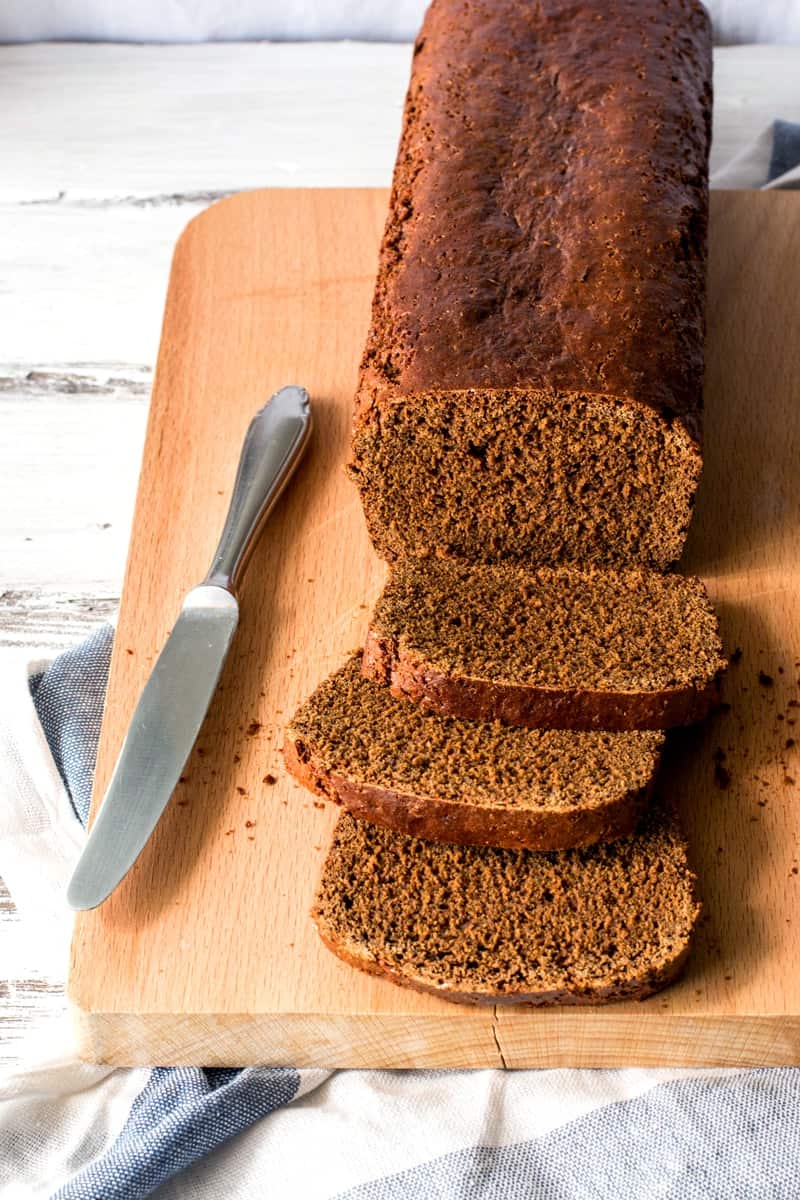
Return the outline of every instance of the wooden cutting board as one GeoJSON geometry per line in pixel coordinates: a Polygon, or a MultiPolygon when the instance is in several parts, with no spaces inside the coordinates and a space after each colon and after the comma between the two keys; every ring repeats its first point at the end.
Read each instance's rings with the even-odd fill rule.
{"type": "Polygon", "coordinates": [[[726,647],[735,654],[725,689],[729,711],[671,740],[661,784],[683,809],[706,909],[695,952],[683,981],[651,1000],[591,1009],[470,1009],[400,989],[350,969],[321,948],[308,912],[335,815],[286,776],[280,753],[283,726],[295,707],[360,642],[384,573],[369,544],[355,491],[344,477],[350,406],[368,315],[387,192],[370,190],[254,192],[223,201],[190,222],[175,251],[97,769],[96,796],[104,791],[133,705],[188,588],[203,576],[224,517],[242,436],[253,412],[284,382],[302,382],[312,394],[316,425],[312,448],[257,549],[243,592],[241,629],[183,781],[137,866],[107,904],[77,918],[69,988],[85,1057],[120,1064],[280,1064],[376,1067],[695,1065],[800,1063],[800,707],[800,571],[800,197],[787,193],[721,193],[713,201],[709,307],[706,469],[685,566],[703,575],[719,608],[726,647]]]}

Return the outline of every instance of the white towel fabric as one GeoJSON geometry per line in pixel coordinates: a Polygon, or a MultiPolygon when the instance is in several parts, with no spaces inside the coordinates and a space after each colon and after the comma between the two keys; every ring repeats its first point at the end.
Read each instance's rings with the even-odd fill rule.
{"type": "MultiPolygon", "coordinates": [[[[377,41],[408,41],[415,36],[428,0],[214,0],[142,0],[124,5],[110,0],[4,0],[0,7],[0,42],[20,42],[42,40],[79,40],[147,42],[197,42],[221,40],[317,40],[358,39],[377,41]]],[[[796,0],[705,0],[714,22],[715,40],[720,44],[755,42],[800,42],[800,3],[796,0]]]]}

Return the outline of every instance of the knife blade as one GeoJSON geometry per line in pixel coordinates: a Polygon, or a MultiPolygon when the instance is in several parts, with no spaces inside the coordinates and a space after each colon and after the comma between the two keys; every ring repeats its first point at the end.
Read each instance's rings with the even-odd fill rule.
{"type": "Polygon", "coordinates": [[[254,417],[245,437],[225,525],[207,577],[187,594],[179,615],[140,696],[97,817],[67,889],[67,903],[76,910],[92,909],[104,901],[127,874],[149,839],[183,771],[210,704],[238,624],[239,612],[237,593],[259,533],[307,446],[311,430],[310,402],[305,388],[291,386],[280,389],[254,417]]]}

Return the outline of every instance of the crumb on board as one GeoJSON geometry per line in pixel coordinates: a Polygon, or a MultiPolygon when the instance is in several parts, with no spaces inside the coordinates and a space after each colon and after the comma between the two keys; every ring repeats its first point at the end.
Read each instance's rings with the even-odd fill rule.
{"type": "Polygon", "coordinates": [[[235,832],[233,828],[232,828],[225,831],[225,836],[229,836],[233,834],[235,832]]]}
{"type": "Polygon", "coordinates": [[[321,810],[325,808],[324,802],[319,801],[315,800],[313,803],[313,808],[321,810]]]}
{"type": "Polygon", "coordinates": [[[245,827],[249,829],[255,827],[256,821],[249,819],[245,820],[245,827]]]}
{"type": "Polygon", "coordinates": [[[785,748],[790,749],[796,745],[796,740],[792,737],[788,737],[785,742],[785,748]]]}
{"type": "Polygon", "coordinates": [[[253,841],[255,841],[255,837],[253,835],[249,835],[247,839],[248,840],[252,842],[253,841]]]}
{"type": "Polygon", "coordinates": [[[237,764],[241,762],[241,757],[238,753],[234,753],[233,760],[234,764],[237,764]]]}
{"type": "Polygon", "coordinates": [[[182,807],[187,806],[189,802],[186,800],[180,800],[176,802],[178,806],[182,807]]]}
{"type": "Polygon", "coordinates": [[[271,773],[268,773],[263,777],[262,782],[267,785],[274,785],[277,781],[276,776],[271,773]]]}
{"type": "Polygon", "coordinates": [[[126,653],[129,655],[134,655],[134,650],[131,648],[126,648],[126,653]]]}
{"type": "Polygon", "coordinates": [[[246,734],[251,737],[257,735],[262,728],[261,722],[254,720],[251,721],[246,730],[246,734]]]}
{"type": "Polygon", "coordinates": [[[196,752],[198,756],[202,757],[206,754],[205,748],[201,747],[196,747],[196,752]]]}
{"type": "Polygon", "coordinates": [[[733,665],[738,665],[742,658],[743,654],[742,648],[737,646],[731,654],[730,657],[730,663],[733,665]]]}
{"type": "Polygon", "coordinates": [[[236,788],[237,793],[242,796],[246,796],[247,792],[245,788],[241,785],[237,785],[236,788]]]}
{"type": "Polygon", "coordinates": [[[716,761],[714,768],[714,780],[716,785],[719,789],[724,790],[730,786],[731,780],[731,772],[724,766],[722,762],[716,761]]]}
{"type": "Polygon", "coordinates": [[[759,670],[758,677],[760,685],[766,688],[772,687],[774,683],[774,678],[766,672],[762,670],[759,670]]]}
{"type": "Polygon", "coordinates": [[[178,780],[179,785],[180,784],[184,784],[189,781],[189,777],[185,775],[181,775],[178,780]]]}

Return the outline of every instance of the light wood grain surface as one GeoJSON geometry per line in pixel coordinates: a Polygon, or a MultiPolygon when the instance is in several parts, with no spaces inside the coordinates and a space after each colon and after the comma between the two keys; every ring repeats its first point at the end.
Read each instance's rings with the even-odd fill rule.
{"type": "MultiPolygon", "coordinates": [[[[390,176],[410,53],[409,46],[321,45],[104,46],[60,44],[0,47],[0,150],[4,169],[0,173],[0,412],[5,436],[0,441],[0,646],[27,647],[33,657],[71,644],[116,610],[129,535],[151,376],[173,243],[188,219],[220,195],[256,186],[387,185],[390,176]]],[[[773,118],[800,119],[796,46],[721,47],[716,50],[713,167],[725,162],[773,118]]],[[[21,931],[10,899],[0,908],[0,1063],[15,1060],[22,1032],[35,1036],[63,1004],[63,981],[54,970],[42,972],[37,945],[21,931]]]]}
{"type": "Polygon", "coordinates": [[[716,196],[712,212],[709,312],[706,469],[686,565],[704,576],[720,611],[726,645],[734,654],[723,712],[705,726],[672,737],[661,787],[681,802],[706,908],[695,954],[684,980],[652,1000],[593,1010],[469,1009],[415,994],[351,970],[322,949],[307,913],[335,814],[290,780],[280,760],[282,729],[293,708],[360,640],[385,570],[371,550],[354,490],[343,476],[352,390],[366,323],[387,194],[382,191],[255,192],[224,201],[193,221],[179,243],[173,266],[98,766],[97,794],[105,787],[136,697],[189,585],[202,575],[222,520],[243,429],[267,392],[285,381],[303,382],[311,393],[318,424],[312,449],[252,565],[243,596],[243,623],[216,700],[178,790],[143,857],[109,903],[77,920],[71,986],[85,1054],[113,1062],[285,1063],[323,1066],[678,1065],[800,1062],[800,975],[794,919],[800,867],[800,755],[793,745],[800,669],[797,547],[800,499],[795,487],[800,435],[794,392],[800,361],[793,330],[800,256],[800,196],[733,192],[716,196]]]}

